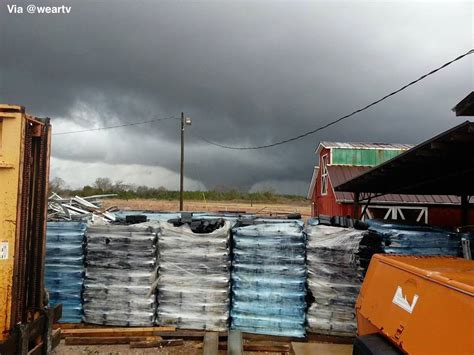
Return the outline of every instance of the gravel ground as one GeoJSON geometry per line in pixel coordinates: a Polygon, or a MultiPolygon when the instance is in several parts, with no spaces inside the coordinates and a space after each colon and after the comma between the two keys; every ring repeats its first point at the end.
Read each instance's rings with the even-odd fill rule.
{"type": "MultiPolygon", "coordinates": [[[[185,341],[183,346],[166,347],[161,349],[157,348],[141,349],[130,349],[128,345],[99,345],[77,346],[68,346],[64,344],[64,341],[61,341],[60,345],[54,349],[51,355],[85,355],[83,354],[92,355],[131,355],[152,354],[175,355],[202,355],[203,351],[197,347],[203,342],[197,341],[185,341]]],[[[245,355],[277,355],[280,353],[254,352],[245,352],[245,355]]],[[[220,351],[218,355],[226,355],[227,351],[220,351]]]]}
{"type": "Polygon", "coordinates": [[[129,345],[98,345],[76,346],[69,346],[64,344],[64,340],[52,353],[52,355],[62,355],[89,354],[93,355],[98,354],[116,355],[129,354],[152,354],[175,355],[202,355],[202,350],[195,347],[201,342],[187,341],[181,346],[166,347],[161,349],[157,348],[141,349],[130,349],[129,345]]]}

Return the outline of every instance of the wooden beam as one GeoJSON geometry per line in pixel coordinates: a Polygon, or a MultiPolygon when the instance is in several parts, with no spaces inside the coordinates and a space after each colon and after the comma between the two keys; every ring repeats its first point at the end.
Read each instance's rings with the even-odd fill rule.
{"type": "Polygon", "coordinates": [[[159,336],[163,333],[174,332],[176,327],[132,327],[128,328],[122,327],[118,327],[114,328],[94,328],[72,329],[66,329],[62,330],[63,337],[96,337],[119,336],[159,336]]]}
{"type": "MultiPolygon", "coordinates": [[[[43,355],[44,345],[41,341],[39,344],[35,345],[33,349],[29,351],[28,350],[28,355],[43,355]]],[[[44,353],[46,353],[45,351],[44,353]]]]}
{"type": "Polygon", "coordinates": [[[53,330],[52,337],[52,346],[53,350],[57,346],[59,345],[61,338],[61,330],[59,329],[55,329],[57,330],[53,330]]]}
{"type": "Polygon", "coordinates": [[[64,340],[66,345],[104,345],[125,344],[129,344],[132,342],[155,341],[159,341],[164,340],[160,337],[155,337],[133,336],[122,336],[118,337],[68,337],[64,340]]]}
{"type": "Polygon", "coordinates": [[[157,347],[174,346],[179,346],[184,345],[184,343],[183,339],[167,339],[169,340],[153,341],[149,341],[131,342],[130,344],[130,348],[153,348],[157,347]]]}
{"type": "MultiPolygon", "coordinates": [[[[251,344],[253,343],[248,344],[246,343],[242,345],[245,352],[254,352],[287,353],[290,351],[290,346],[289,344],[275,343],[257,344],[259,343],[251,344]]],[[[227,344],[225,343],[220,343],[219,345],[219,349],[222,350],[226,350],[227,348],[227,344]]]]}
{"type": "Polygon", "coordinates": [[[214,332],[206,332],[204,336],[203,349],[203,355],[218,355],[219,349],[219,342],[218,333],[214,332]]]}
{"type": "Polygon", "coordinates": [[[251,341],[269,341],[286,343],[290,343],[294,341],[301,341],[301,338],[284,336],[278,336],[262,334],[247,333],[243,333],[242,335],[243,339],[251,341]]]}

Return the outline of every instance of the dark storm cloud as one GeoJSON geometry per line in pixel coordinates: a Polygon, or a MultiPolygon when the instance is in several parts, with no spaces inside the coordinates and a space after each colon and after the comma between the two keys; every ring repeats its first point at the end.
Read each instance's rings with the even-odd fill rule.
{"type": "MultiPolygon", "coordinates": [[[[220,185],[248,187],[265,180],[297,181],[309,180],[315,160],[314,150],[319,140],[372,141],[415,143],[457,123],[449,109],[473,88],[473,60],[468,58],[380,105],[328,130],[298,142],[262,151],[227,151],[205,144],[199,137],[233,145],[259,145],[298,134],[327,122],[375,99],[473,47],[471,2],[294,2],[245,2],[67,1],[50,3],[72,5],[71,15],[10,15],[3,0],[0,9],[0,41],[3,53],[0,57],[0,101],[24,104],[33,113],[59,118],[64,129],[68,127],[63,121],[83,127],[141,121],[185,112],[195,120],[187,133],[187,176],[210,187],[220,185]]],[[[86,162],[155,165],[178,171],[177,156],[180,141],[176,122],[172,121],[109,131],[105,134],[65,136],[55,136],[53,155],[59,158],[86,162]],[[83,142],[79,147],[67,144],[74,138],[83,142]]],[[[303,192],[295,183],[294,191],[303,192]]]]}

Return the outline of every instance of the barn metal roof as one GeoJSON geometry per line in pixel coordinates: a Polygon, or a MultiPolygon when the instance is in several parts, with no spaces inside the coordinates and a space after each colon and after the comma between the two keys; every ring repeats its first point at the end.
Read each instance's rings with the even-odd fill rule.
{"type": "MultiPolygon", "coordinates": [[[[447,195],[414,195],[392,194],[387,194],[385,195],[376,197],[371,199],[371,203],[390,204],[412,204],[435,205],[443,205],[447,204],[452,205],[460,205],[460,197],[447,195]]],[[[328,166],[328,171],[332,186],[335,187],[340,185],[365,173],[371,169],[370,167],[356,166],[328,166]]],[[[339,191],[335,190],[334,191],[337,203],[351,203],[355,200],[352,192],[339,191]]]]}
{"type": "Polygon", "coordinates": [[[453,108],[453,110],[456,114],[456,116],[474,116],[474,92],[472,92],[469,94],[453,108]]]}
{"type": "MultiPolygon", "coordinates": [[[[384,149],[403,150],[407,150],[413,147],[412,145],[404,144],[380,143],[355,142],[335,142],[321,141],[320,146],[327,148],[334,148],[357,149],[384,149]]],[[[320,148],[318,147],[317,151],[320,148]]]]}
{"type": "Polygon", "coordinates": [[[342,183],[334,183],[335,191],[343,191],[379,194],[393,194],[428,195],[432,194],[441,195],[474,195],[474,123],[467,121],[420,144],[390,160],[375,167],[356,177],[342,183]]]}

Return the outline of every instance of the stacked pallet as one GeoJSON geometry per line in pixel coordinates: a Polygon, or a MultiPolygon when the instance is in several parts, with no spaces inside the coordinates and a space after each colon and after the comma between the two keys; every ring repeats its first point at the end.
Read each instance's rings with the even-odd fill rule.
{"type": "Polygon", "coordinates": [[[86,224],[79,222],[47,222],[47,228],[45,270],[45,284],[49,294],[50,303],[53,305],[58,304],[62,304],[62,313],[61,322],[73,323],[77,323],[81,322],[82,316],[82,295],[84,276],[84,269],[83,265],[84,259],[84,235],[86,228],[86,224]]]}
{"type": "Polygon", "coordinates": [[[154,324],[155,318],[156,298],[154,292],[154,283],[156,279],[156,257],[157,253],[156,244],[159,229],[137,225],[128,226],[114,225],[107,226],[94,226],[89,228],[86,234],[87,245],[85,286],[84,295],[84,322],[89,323],[122,326],[150,326],[154,324]]]}
{"type": "Polygon", "coordinates": [[[284,336],[305,337],[306,286],[306,275],[305,254],[306,242],[301,223],[297,222],[273,223],[269,220],[263,223],[235,228],[233,232],[234,249],[233,254],[231,327],[245,332],[284,336]]]}
{"type": "Polygon", "coordinates": [[[229,249],[230,223],[221,219],[215,220],[190,221],[186,223],[178,221],[171,223],[162,223],[158,241],[159,257],[158,305],[157,314],[158,325],[171,325],[181,328],[220,331],[226,330],[228,325],[229,305],[230,260],[229,249]]]}
{"type": "MultiPolygon", "coordinates": [[[[368,239],[367,245],[372,245],[371,241],[380,241],[383,252],[390,254],[415,255],[443,255],[456,256],[460,255],[460,237],[458,234],[439,228],[426,225],[415,225],[379,220],[369,220],[368,239]]],[[[378,249],[378,244],[374,244],[378,249]]]]}
{"type": "Polygon", "coordinates": [[[361,285],[362,273],[358,259],[359,247],[365,231],[356,230],[351,228],[345,228],[321,225],[309,226],[305,228],[308,239],[307,255],[308,275],[308,285],[314,299],[308,311],[308,325],[310,331],[321,334],[341,336],[354,336],[357,329],[354,310],[355,302],[361,285]]]}

